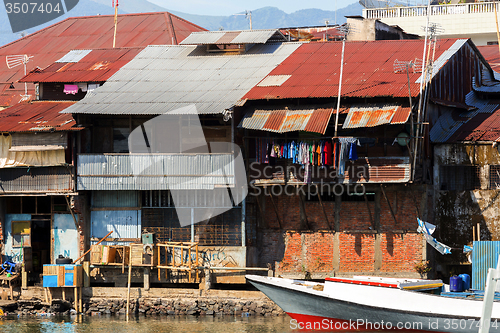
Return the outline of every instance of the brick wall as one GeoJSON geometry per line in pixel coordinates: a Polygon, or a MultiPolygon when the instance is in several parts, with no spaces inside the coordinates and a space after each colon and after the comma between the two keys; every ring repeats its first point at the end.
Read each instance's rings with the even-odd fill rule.
{"type": "Polygon", "coordinates": [[[334,220],[335,206],[335,202],[329,201],[323,201],[323,207],[322,207],[320,203],[315,201],[305,202],[305,212],[307,217],[307,221],[311,230],[327,230],[334,229],[334,220]],[[328,224],[325,217],[325,216],[325,211],[328,218],[328,224]],[[324,212],[323,210],[324,206],[324,212]]]}
{"type": "MultiPolygon", "coordinates": [[[[370,221],[370,215],[367,206],[366,202],[358,201],[360,202],[341,202],[340,213],[339,231],[352,230],[369,230],[372,225],[370,221]]],[[[373,219],[375,210],[375,202],[369,202],[370,209],[373,219]]]]}
{"type": "Polygon", "coordinates": [[[382,251],[382,262],[381,271],[388,272],[398,271],[401,272],[415,272],[414,266],[421,261],[423,253],[422,240],[422,235],[415,233],[400,234],[388,233],[381,234],[381,243],[380,247],[382,251]]]}
{"type": "Polygon", "coordinates": [[[360,234],[362,233],[350,234],[340,233],[339,237],[340,259],[339,272],[374,272],[375,244],[374,246],[375,239],[375,235],[371,234],[360,234]]]}
{"type": "Polygon", "coordinates": [[[381,194],[380,199],[380,225],[381,231],[404,230],[410,230],[415,231],[417,227],[417,211],[416,207],[422,197],[422,192],[418,191],[411,192],[409,191],[386,191],[387,199],[381,194]],[[388,202],[388,200],[396,218],[396,222],[394,219],[390,211],[388,202]]]}
{"type": "Polygon", "coordinates": [[[334,256],[334,232],[315,232],[313,233],[304,234],[305,259],[305,267],[308,272],[324,272],[328,273],[334,270],[333,264],[334,256]]]}
{"type": "Polygon", "coordinates": [[[403,185],[398,188],[385,187],[387,198],[396,217],[396,222],[390,211],[388,202],[380,191],[376,196],[376,200],[368,202],[370,212],[365,201],[347,201],[341,202],[337,221],[335,217],[335,201],[323,201],[323,206],[317,201],[304,201],[305,209],[301,212],[299,196],[283,196],[273,197],[280,214],[282,229],[278,227],[275,210],[269,197],[265,198],[265,218],[268,228],[259,231],[260,263],[264,268],[267,263],[274,264],[278,274],[301,277],[307,272],[325,275],[342,275],[363,274],[417,277],[414,265],[423,260],[425,255],[423,237],[416,233],[417,223],[417,204],[420,210],[423,191],[410,192],[403,185]],[[309,229],[301,222],[301,213],[307,217],[309,229]],[[326,223],[325,211],[328,219],[326,223]]]}
{"type": "Polygon", "coordinates": [[[300,229],[300,200],[298,196],[278,195],[280,196],[272,196],[272,201],[270,196],[265,196],[265,222],[268,228],[273,228],[278,229],[280,228],[275,208],[274,209],[273,200],[279,214],[279,218],[282,224],[281,229],[300,229]]]}

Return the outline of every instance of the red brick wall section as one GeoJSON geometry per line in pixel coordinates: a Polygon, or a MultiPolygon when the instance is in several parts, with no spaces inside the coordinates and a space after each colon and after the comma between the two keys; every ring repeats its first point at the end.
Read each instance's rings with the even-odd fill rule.
{"type": "Polygon", "coordinates": [[[415,272],[415,265],[423,259],[422,236],[416,233],[400,234],[387,233],[381,235],[382,264],[381,271],[388,272],[415,272]]]}
{"type": "Polygon", "coordinates": [[[340,257],[340,263],[339,272],[374,272],[375,238],[374,234],[364,234],[358,233],[352,234],[340,233],[339,237],[340,257]]]}
{"type": "Polygon", "coordinates": [[[297,273],[305,271],[305,267],[302,261],[302,238],[300,233],[292,232],[287,232],[285,238],[285,250],[283,258],[276,268],[283,272],[295,272],[297,273]]]}
{"type": "MultiPolygon", "coordinates": [[[[275,212],[269,197],[266,198],[266,220],[270,228],[277,228],[274,230],[262,230],[261,245],[262,262],[280,262],[275,269],[288,273],[296,273],[300,275],[307,271],[311,273],[320,272],[328,273],[334,270],[333,263],[334,248],[339,247],[339,263],[338,272],[342,274],[357,273],[415,273],[414,265],[423,259],[422,237],[415,233],[417,226],[417,215],[416,204],[421,202],[422,192],[394,191],[385,190],[396,217],[397,224],[394,220],[383,194],[380,195],[380,249],[375,249],[375,234],[366,232],[372,225],[365,201],[353,202],[341,202],[339,243],[335,244],[335,233],[329,230],[320,202],[310,201],[305,202],[307,219],[311,230],[300,230],[299,196],[283,196],[274,197],[282,222],[282,228],[289,231],[284,234],[276,229],[279,228],[275,212]],[[375,271],[376,251],[381,261],[380,271],[375,271]],[[405,233],[396,232],[401,230],[405,233]]],[[[334,217],[335,203],[331,201],[323,202],[331,226],[334,227],[334,217]]],[[[375,202],[369,202],[372,217],[375,221],[375,202]]]]}
{"type": "Polygon", "coordinates": [[[308,233],[304,235],[305,240],[304,245],[306,248],[305,269],[310,272],[331,272],[334,270],[333,263],[334,241],[334,233],[330,232],[316,232],[312,233],[308,233]]]}
{"type": "Polygon", "coordinates": [[[396,217],[396,221],[395,222],[390,210],[386,198],[381,193],[380,205],[381,203],[380,226],[382,231],[407,230],[416,231],[418,226],[417,219],[416,202],[421,202],[422,192],[416,192],[412,193],[404,191],[395,192],[386,190],[386,194],[394,213],[396,217]]]}
{"type": "MultiPolygon", "coordinates": [[[[282,225],[282,229],[289,230],[300,230],[300,208],[299,204],[300,200],[298,196],[290,196],[282,194],[284,195],[274,196],[273,194],[273,199],[279,213],[280,218],[282,225]]],[[[265,220],[268,228],[279,228],[279,223],[277,218],[276,211],[271,200],[270,196],[265,196],[265,212],[266,216],[265,220]]]]}
{"type": "MultiPolygon", "coordinates": [[[[372,225],[370,221],[370,214],[368,210],[366,202],[361,201],[359,202],[342,202],[340,210],[340,231],[351,230],[369,230],[372,225]]],[[[374,202],[369,202],[372,219],[374,218],[375,204],[374,202]]]]}
{"type": "Polygon", "coordinates": [[[328,224],[322,207],[320,203],[315,201],[309,201],[305,203],[305,210],[310,229],[313,230],[327,230],[334,229],[334,220],[335,206],[335,202],[331,201],[323,201],[323,206],[325,210],[326,214],[328,218],[328,224]]]}

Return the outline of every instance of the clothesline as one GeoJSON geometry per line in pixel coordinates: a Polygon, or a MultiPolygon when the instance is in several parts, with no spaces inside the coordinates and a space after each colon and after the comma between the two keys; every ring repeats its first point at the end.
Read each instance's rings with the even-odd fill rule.
{"type": "Polygon", "coordinates": [[[358,159],[357,152],[358,138],[345,137],[337,140],[328,139],[318,140],[294,140],[287,142],[284,140],[265,138],[260,138],[256,139],[256,156],[257,162],[266,164],[270,163],[273,159],[291,159],[293,164],[301,164],[305,169],[304,179],[308,184],[311,180],[311,176],[312,166],[332,166],[337,169],[340,176],[344,175],[346,161],[350,160],[354,161],[358,159]]]}

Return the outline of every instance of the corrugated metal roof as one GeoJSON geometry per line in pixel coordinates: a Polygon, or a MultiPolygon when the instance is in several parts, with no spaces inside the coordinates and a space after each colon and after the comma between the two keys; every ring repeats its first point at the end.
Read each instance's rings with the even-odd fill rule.
{"type": "Polygon", "coordinates": [[[212,31],[194,32],[189,35],[186,39],[179,43],[181,45],[195,45],[226,44],[264,44],[268,42],[282,42],[287,41],[285,37],[279,30],[271,29],[267,29],[265,30],[228,31],[212,31]]]}
{"type": "Polygon", "coordinates": [[[267,131],[281,133],[297,131],[301,131],[314,132],[324,134],[332,114],[332,109],[317,109],[295,110],[290,110],[256,110],[248,112],[240,123],[238,127],[242,128],[267,131]]]}
{"type": "Polygon", "coordinates": [[[401,124],[407,122],[410,112],[410,107],[404,108],[400,105],[370,104],[363,104],[361,105],[352,106],[349,111],[345,121],[344,120],[343,128],[347,129],[354,128],[373,127],[385,124],[401,124]]]}
{"type": "Polygon", "coordinates": [[[477,46],[477,47],[485,59],[490,65],[493,70],[496,71],[500,71],[500,55],[498,45],[489,45],[485,46],[477,46]]]}
{"type": "Polygon", "coordinates": [[[18,81],[23,82],[101,82],[107,80],[123,66],[135,57],[143,48],[116,48],[110,49],[86,50],[84,57],[73,56],[78,53],[72,50],[64,57],[61,60],[65,59],[72,60],[67,62],[59,61],[42,70],[38,70],[28,74],[18,81]]]}
{"type": "Polygon", "coordinates": [[[287,80],[292,76],[290,75],[269,75],[256,85],[262,87],[281,86],[287,80]]]}
{"type": "MultiPolygon", "coordinates": [[[[375,97],[379,96],[402,97],[409,97],[408,82],[406,73],[394,73],[394,60],[407,61],[422,57],[423,42],[419,40],[395,40],[393,41],[370,41],[350,42],[346,43],[343,78],[341,96],[346,97],[375,97]]],[[[292,75],[289,79],[278,87],[266,87],[256,86],[243,98],[256,100],[265,99],[304,98],[337,97],[338,89],[342,42],[318,42],[304,44],[288,58],[277,66],[269,75],[292,75]]],[[[451,57],[458,46],[466,42],[465,40],[445,39],[439,41],[436,50],[436,56],[439,60],[436,64],[436,68],[441,68],[447,57],[451,57]],[[440,57],[448,50],[446,56],[440,57]]],[[[415,98],[419,93],[420,86],[416,81],[422,74],[410,70],[411,94],[415,98]]]]}
{"type": "Polygon", "coordinates": [[[75,127],[76,123],[71,114],[61,114],[60,111],[74,104],[76,102],[34,102],[28,103],[18,104],[4,110],[0,111],[0,132],[4,132],[57,131],[79,130],[83,128],[75,127]]]}
{"type": "MultiPolygon", "coordinates": [[[[94,49],[111,47],[113,36],[113,16],[107,15],[69,18],[6,45],[0,48],[0,58],[4,59],[6,55],[26,54],[33,57],[27,65],[28,72],[37,67],[45,68],[61,58],[71,50],[80,49],[94,49]]],[[[181,41],[192,32],[206,30],[200,27],[174,15],[166,12],[162,13],[150,13],[118,15],[118,31],[116,41],[116,47],[144,47],[151,44],[170,44],[181,41]]],[[[24,84],[14,84],[25,75],[23,65],[9,70],[5,65],[0,67],[0,106],[6,106],[13,105],[19,102],[24,91],[24,84]],[[7,89],[12,81],[16,89],[7,89]]],[[[34,85],[28,84],[28,93],[34,96],[34,85]]]]}
{"type": "Polygon", "coordinates": [[[467,95],[466,100],[467,104],[475,107],[475,110],[463,112],[453,108],[448,108],[441,112],[440,116],[433,125],[430,132],[430,138],[432,142],[437,143],[468,141],[499,141],[500,137],[500,105],[495,103],[491,103],[487,100],[479,99],[474,90],[467,95]]]}
{"type": "Polygon", "coordinates": [[[78,62],[92,51],[93,50],[72,50],[65,55],[60,59],[55,62],[57,63],[74,63],[78,62]]]}
{"type": "Polygon", "coordinates": [[[261,53],[234,55],[213,54],[200,51],[200,47],[190,46],[149,46],[123,67],[102,86],[71,107],[64,111],[70,113],[114,114],[146,114],[183,113],[182,108],[195,105],[199,114],[219,114],[232,107],[253,87],[271,72],[274,68],[300,46],[300,43],[285,43],[280,45],[270,44],[260,46],[261,53]]]}

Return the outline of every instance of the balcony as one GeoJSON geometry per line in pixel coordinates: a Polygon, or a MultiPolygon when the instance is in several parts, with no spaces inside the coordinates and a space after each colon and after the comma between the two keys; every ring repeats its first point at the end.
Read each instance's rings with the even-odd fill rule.
{"type": "MultiPolygon", "coordinates": [[[[357,161],[353,162],[347,161],[345,165],[345,171],[344,176],[340,176],[337,169],[330,167],[322,167],[314,166],[311,170],[311,182],[314,183],[369,184],[396,183],[406,183],[410,181],[411,173],[411,166],[409,157],[402,156],[398,157],[360,157],[357,161]]],[[[250,166],[249,170],[251,182],[256,186],[279,185],[297,185],[306,184],[305,177],[305,170],[299,165],[285,165],[272,166],[265,164],[256,164],[250,166]],[[286,181],[284,173],[285,167],[288,173],[286,181]]]]}
{"type": "MultiPolygon", "coordinates": [[[[496,2],[483,2],[479,3],[472,3],[441,5],[434,5],[430,6],[430,22],[439,23],[444,30],[442,37],[465,38],[472,38],[476,45],[485,45],[487,41],[496,41],[496,36],[495,17],[494,13],[496,6],[496,2]],[[479,36],[486,33],[486,36],[479,36]]],[[[405,32],[420,35],[424,34],[422,26],[426,26],[427,6],[396,7],[363,9],[363,17],[369,19],[378,19],[389,25],[399,25],[405,32]]]]}
{"type": "Polygon", "coordinates": [[[53,166],[49,167],[24,167],[6,168],[0,169],[0,194],[49,194],[70,193],[74,192],[73,170],[73,166],[53,166]]]}
{"type": "Polygon", "coordinates": [[[232,187],[235,183],[234,177],[235,171],[233,154],[79,154],[77,164],[77,190],[163,190],[167,189],[190,190],[208,190],[217,187],[232,187]]]}

